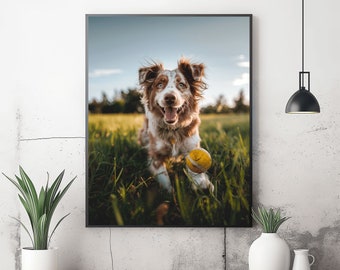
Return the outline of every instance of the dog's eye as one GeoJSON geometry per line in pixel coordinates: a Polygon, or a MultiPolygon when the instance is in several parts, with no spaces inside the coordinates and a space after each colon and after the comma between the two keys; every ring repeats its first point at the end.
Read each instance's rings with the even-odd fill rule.
{"type": "Polygon", "coordinates": [[[187,86],[183,83],[179,83],[179,87],[181,88],[185,88],[187,86]]]}
{"type": "Polygon", "coordinates": [[[159,89],[163,88],[163,83],[159,83],[155,86],[159,89]]]}

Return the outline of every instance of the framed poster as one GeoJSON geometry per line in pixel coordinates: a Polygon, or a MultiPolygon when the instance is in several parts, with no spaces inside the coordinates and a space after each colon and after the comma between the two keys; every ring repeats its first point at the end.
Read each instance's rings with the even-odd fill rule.
{"type": "Polygon", "coordinates": [[[252,175],[252,128],[251,124],[252,98],[252,15],[86,15],[86,109],[87,113],[86,186],[86,222],[88,227],[105,226],[226,227],[251,227],[252,175]]]}

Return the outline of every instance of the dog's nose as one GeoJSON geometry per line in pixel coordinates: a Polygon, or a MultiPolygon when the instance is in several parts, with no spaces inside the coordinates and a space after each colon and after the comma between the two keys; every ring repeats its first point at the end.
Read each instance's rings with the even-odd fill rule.
{"type": "Polygon", "coordinates": [[[167,94],[164,98],[166,104],[170,106],[174,104],[176,100],[176,96],[172,94],[167,94]]]}

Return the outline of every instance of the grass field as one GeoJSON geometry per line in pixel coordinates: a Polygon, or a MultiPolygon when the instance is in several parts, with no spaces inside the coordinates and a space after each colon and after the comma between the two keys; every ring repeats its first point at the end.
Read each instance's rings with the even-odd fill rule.
{"type": "Polygon", "coordinates": [[[90,114],[88,121],[88,221],[89,225],[163,226],[247,226],[251,225],[250,214],[251,186],[251,165],[249,153],[250,143],[249,114],[235,115],[201,115],[200,135],[202,139],[201,146],[209,151],[214,162],[208,173],[209,177],[215,188],[213,194],[203,190],[192,190],[190,180],[187,175],[184,162],[173,163],[169,161],[167,166],[174,189],[173,193],[169,194],[160,189],[157,183],[148,170],[147,153],[137,144],[137,135],[144,119],[142,114],[116,114],[104,115],[90,114]]]}

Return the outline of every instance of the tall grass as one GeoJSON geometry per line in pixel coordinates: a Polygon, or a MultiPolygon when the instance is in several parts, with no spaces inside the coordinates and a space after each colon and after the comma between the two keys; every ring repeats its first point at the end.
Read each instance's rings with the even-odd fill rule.
{"type": "Polygon", "coordinates": [[[249,148],[250,143],[249,122],[249,115],[201,115],[202,123],[200,130],[202,141],[201,146],[207,149],[212,156],[213,164],[208,173],[209,177],[215,188],[213,195],[204,190],[195,190],[191,189],[192,181],[187,173],[184,162],[167,162],[167,168],[175,191],[171,195],[160,189],[154,178],[148,171],[147,152],[137,144],[137,135],[143,121],[143,115],[89,115],[88,160],[88,221],[89,225],[104,225],[153,226],[161,225],[170,226],[249,226],[251,221],[250,212],[251,184],[249,148]]]}

